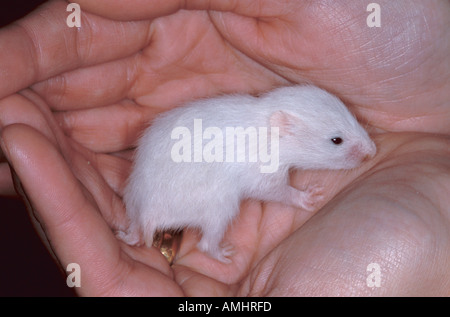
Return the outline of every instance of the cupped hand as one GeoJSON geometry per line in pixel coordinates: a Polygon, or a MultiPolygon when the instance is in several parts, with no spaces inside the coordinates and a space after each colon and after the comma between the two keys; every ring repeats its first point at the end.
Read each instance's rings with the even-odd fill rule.
{"type": "Polygon", "coordinates": [[[381,4],[383,27],[374,29],[367,28],[365,4],[361,2],[331,4],[326,1],[278,3],[259,1],[184,3],[186,11],[178,2],[166,1],[143,6],[130,4],[127,10],[120,10],[120,2],[78,1],[84,11],[81,30],[70,29],[64,24],[66,3],[57,0],[41,10],[48,20],[37,14],[1,32],[0,42],[8,40],[13,50],[2,53],[7,71],[12,77],[0,90],[5,95],[30,85],[32,90],[2,100],[2,149],[19,178],[52,247],[63,267],[75,261],[81,265],[85,282],[79,294],[104,295],[243,295],[448,294],[449,227],[448,192],[449,186],[449,142],[446,136],[422,134],[428,132],[449,134],[449,66],[447,54],[450,44],[446,26],[450,14],[448,4],[437,1],[427,5],[398,2],[381,4]],[[120,193],[131,164],[126,159],[140,132],[155,114],[192,98],[237,91],[256,92],[291,82],[312,82],[339,95],[364,122],[385,131],[413,131],[405,134],[386,133],[375,138],[380,152],[373,161],[352,173],[332,172],[297,173],[291,178],[295,187],[313,181],[327,183],[327,202],[316,216],[280,205],[243,202],[240,217],[225,237],[238,248],[231,265],[217,263],[194,249],[196,234],[188,231],[175,265],[170,268],[156,249],[130,248],[114,238],[113,230],[126,226],[120,193]],[[378,262],[382,271],[381,287],[368,287],[366,265],[378,262]]]}

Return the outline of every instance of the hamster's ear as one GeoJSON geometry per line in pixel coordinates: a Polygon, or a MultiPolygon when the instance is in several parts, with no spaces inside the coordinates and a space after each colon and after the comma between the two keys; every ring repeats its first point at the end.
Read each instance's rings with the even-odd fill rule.
{"type": "Polygon", "coordinates": [[[286,111],[280,110],[272,113],[269,119],[270,125],[272,127],[279,127],[279,133],[280,137],[288,135],[293,135],[295,132],[294,128],[303,125],[302,121],[297,115],[286,111]]]}

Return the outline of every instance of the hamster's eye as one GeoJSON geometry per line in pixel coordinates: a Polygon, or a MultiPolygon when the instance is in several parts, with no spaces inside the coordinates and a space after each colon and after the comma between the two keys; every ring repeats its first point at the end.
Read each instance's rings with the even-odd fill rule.
{"type": "Polygon", "coordinates": [[[339,137],[334,137],[336,138],[332,138],[331,140],[335,145],[339,145],[342,144],[343,140],[343,139],[339,137]]]}

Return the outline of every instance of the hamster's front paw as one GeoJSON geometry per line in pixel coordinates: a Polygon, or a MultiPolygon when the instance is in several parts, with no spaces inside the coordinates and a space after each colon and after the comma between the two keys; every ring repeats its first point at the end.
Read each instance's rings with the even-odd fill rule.
{"type": "Polygon", "coordinates": [[[322,201],[324,198],[323,187],[319,185],[310,185],[307,189],[301,192],[299,206],[309,211],[314,211],[322,201]]]}

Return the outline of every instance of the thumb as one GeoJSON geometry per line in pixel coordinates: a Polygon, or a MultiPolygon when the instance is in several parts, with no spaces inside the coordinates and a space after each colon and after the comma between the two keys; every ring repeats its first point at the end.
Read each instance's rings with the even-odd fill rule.
{"type": "MultiPolygon", "coordinates": [[[[113,233],[93,204],[85,196],[82,187],[73,174],[61,155],[56,149],[53,144],[35,129],[22,124],[14,124],[6,127],[2,132],[1,147],[20,180],[23,189],[29,201],[36,216],[45,232],[46,236],[59,260],[62,267],[66,267],[69,263],[78,263],[82,269],[86,281],[94,281],[102,285],[108,284],[120,256],[120,247],[113,233]]],[[[89,282],[84,285],[89,287],[89,282]]]]}

